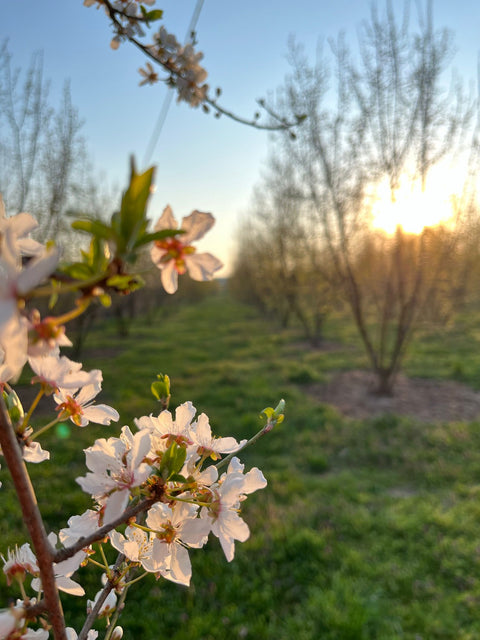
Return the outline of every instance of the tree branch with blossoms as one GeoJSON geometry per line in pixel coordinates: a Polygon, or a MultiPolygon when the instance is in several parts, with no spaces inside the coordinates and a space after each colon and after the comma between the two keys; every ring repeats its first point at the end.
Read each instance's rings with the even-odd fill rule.
{"type": "Polygon", "coordinates": [[[154,5],[156,0],[115,0],[84,0],[84,5],[103,7],[111,22],[115,34],[111,42],[111,47],[116,50],[122,41],[127,40],[142,52],[149,59],[144,68],[139,69],[142,79],[139,85],[154,84],[162,80],[177,92],[177,102],[184,101],[193,107],[201,106],[207,114],[211,109],[216,117],[225,116],[238,123],[267,131],[288,131],[294,137],[293,128],[301,123],[305,118],[305,114],[298,114],[291,121],[276,113],[271,107],[267,107],[264,99],[257,100],[259,107],[269,115],[269,121],[261,121],[261,113],[257,110],[251,118],[241,116],[220,104],[219,99],[222,93],[220,87],[216,89],[213,97],[209,92],[209,85],[205,83],[207,72],[200,64],[204,54],[195,51],[193,42],[181,45],[173,34],[169,33],[163,25],[153,36],[153,42],[147,44],[138,39],[145,36],[145,29],[150,29],[152,24],[163,18],[163,11],[159,9],[146,9],[144,5],[154,5]],[[161,79],[155,70],[158,66],[168,74],[165,78],[161,79]]]}
{"type": "MultiPolygon", "coordinates": [[[[275,408],[264,409],[265,425],[250,441],[237,442],[234,437],[214,437],[206,414],[198,414],[190,401],[177,406],[174,417],[169,410],[170,378],[159,373],[150,390],[162,408],[158,415],[147,415],[134,419],[135,429],[125,424],[118,437],[100,438],[85,450],[87,474],[75,480],[93,499],[93,508],[72,517],[58,535],[46,531],[26,464],[41,463],[51,457],[40,441],[46,431],[61,420],[69,420],[78,428],[88,427],[89,423],[108,425],[121,419],[115,408],[95,402],[103,384],[101,370],[85,371],[82,365],[61,354],[60,349],[70,344],[64,325],[96,303],[108,305],[112,295],[126,294],[143,284],[135,268],[136,259],[147,247],[165,290],[172,295],[178,287],[178,276],[187,272],[198,281],[210,280],[222,264],[209,253],[197,253],[194,244],[215,224],[211,213],[195,211],[183,219],[180,229],[168,205],[151,232],[146,208],[152,188],[153,168],[139,175],[132,160],[130,183],[122,198],[121,205],[108,222],[93,218],[76,221],[72,227],[90,236],[90,244],[77,263],[60,264],[60,253],[55,247],[42,245],[28,237],[37,222],[26,213],[8,218],[0,198],[0,272],[4,274],[0,289],[0,443],[33,547],[28,542],[8,552],[2,568],[9,584],[18,584],[21,596],[15,605],[0,612],[0,638],[48,638],[50,627],[56,640],[94,640],[99,633],[91,627],[99,617],[110,617],[115,610],[118,593],[123,607],[127,588],[150,574],[187,586],[191,578],[190,550],[204,547],[211,533],[219,539],[227,561],[233,560],[235,541],[245,541],[251,532],[240,514],[240,506],[249,494],[267,485],[261,470],[254,468],[246,472],[236,454],[283,420],[283,401],[275,408]],[[88,615],[79,635],[65,624],[59,592],[82,597],[85,589],[71,577],[86,563],[105,571],[105,583],[92,601],[87,601],[88,615]],[[29,410],[25,411],[13,385],[27,361],[32,372],[32,383],[40,386],[29,410]],[[33,430],[35,411],[41,397],[50,399],[57,417],[33,430]],[[69,312],[55,315],[56,299],[64,293],[77,292],[76,304],[69,312]],[[51,315],[42,318],[38,310],[30,308],[38,295],[50,295],[51,315]],[[108,566],[103,546],[107,543],[119,553],[113,569],[108,566]],[[127,579],[134,567],[141,567],[143,574],[127,579]]],[[[106,638],[118,640],[122,635],[114,617],[108,626],[106,638]]]]}

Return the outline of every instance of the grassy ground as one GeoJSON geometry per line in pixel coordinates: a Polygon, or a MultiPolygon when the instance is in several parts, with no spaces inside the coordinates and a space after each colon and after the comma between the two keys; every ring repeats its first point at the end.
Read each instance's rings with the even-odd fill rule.
{"type": "MultiPolygon", "coordinates": [[[[217,435],[252,436],[260,426],[259,411],[285,397],[287,420],[241,457],[247,466],[258,465],[264,472],[270,485],[247,500],[243,515],[253,532],[248,542],[237,546],[235,561],[228,565],[215,539],[206,550],[190,552],[195,570],[190,589],[152,579],[133,587],[121,620],[128,639],[216,640],[244,638],[259,640],[472,640],[480,637],[480,423],[421,424],[394,415],[360,422],[341,418],[332,407],[316,403],[306,395],[306,384],[327,378],[332,371],[367,366],[350,324],[340,317],[330,319],[326,337],[339,347],[323,352],[306,349],[294,331],[280,331],[248,308],[219,295],[192,306],[171,309],[137,322],[128,338],[118,339],[113,324],[106,323],[90,336],[83,361],[85,368],[100,367],[105,375],[103,399],[121,412],[123,424],[132,424],[132,418],[158,410],[148,389],[157,372],[169,373],[173,387],[172,407],[191,399],[200,412],[206,412],[217,435]]],[[[98,437],[117,434],[119,427],[73,429],[69,438],[49,437],[45,445],[52,448],[54,463],[31,466],[48,527],[57,530],[66,523],[64,513],[79,513],[90,505],[73,480],[85,473],[83,453],[77,451],[98,437]]],[[[412,348],[405,372],[435,378],[454,378],[480,388],[479,326],[466,317],[458,328],[439,338],[424,332],[412,348]]],[[[6,474],[2,469],[2,549],[13,542],[22,526],[6,474]]],[[[78,629],[85,602],[65,597],[65,608],[78,629]]],[[[97,576],[83,570],[89,597],[98,589],[97,576]]],[[[0,590],[5,601],[5,581],[1,581],[0,590]]]]}

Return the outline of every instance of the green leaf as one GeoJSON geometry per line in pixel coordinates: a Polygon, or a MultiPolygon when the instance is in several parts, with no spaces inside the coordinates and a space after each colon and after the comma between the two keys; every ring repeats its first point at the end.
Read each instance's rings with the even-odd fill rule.
{"type": "Polygon", "coordinates": [[[108,294],[103,294],[97,297],[103,307],[108,308],[111,306],[112,302],[111,296],[108,294]]]}
{"type": "Polygon", "coordinates": [[[92,277],[93,273],[92,269],[88,264],[82,263],[77,262],[66,266],[63,269],[64,272],[71,277],[77,280],[88,280],[92,277]]]}
{"type": "Polygon", "coordinates": [[[110,240],[114,239],[114,232],[110,226],[101,221],[95,220],[77,220],[72,223],[72,228],[76,230],[82,231],[90,234],[98,238],[102,238],[106,240],[110,240]]]}
{"type": "Polygon", "coordinates": [[[168,237],[173,237],[180,234],[183,234],[187,231],[178,229],[166,229],[160,231],[149,233],[144,234],[136,240],[135,248],[157,240],[161,240],[168,237]]]}
{"type": "Polygon", "coordinates": [[[162,19],[163,15],[163,10],[157,9],[146,11],[142,4],[140,6],[143,16],[147,22],[147,23],[156,21],[162,19]]]}
{"type": "Polygon", "coordinates": [[[274,416],[275,412],[275,410],[271,407],[267,407],[261,412],[260,416],[264,415],[267,419],[268,420],[269,420],[274,416]]]}
{"type": "Polygon", "coordinates": [[[175,482],[179,482],[186,483],[187,481],[187,479],[183,476],[180,474],[174,474],[169,477],[169,480],[175,482]]]}
{"type": "Polygon", "coordinates": [[[179,473],[183,466],[186,458],[186,447],[180,445],[175,442],[174,441],[164,453],[160,465],[160,475],[166,480],[179,473]]]}
{"type": "Polygon", "coordinates": [[[153,382],[151,385],[151,391],[154,396],[158,401],[163,402],[167,401],[170,396],[170,380],[168,375],[157,374],[158,380],[153,382]]]}
{"type": "Polygon", "coordinates": [[[49,310],[53,309],[53,308],[57,302],[59,297],[58,293],[55,291],[50,295],[48,303],[48,308],[49,310]]]}
{"type": "Polygon", "coordinates": [[[117,233],[117,251],[121,253],[127,252],[135,246],[137,241],[145,232],[148,224],[148,220],[146,216],[146,206],[150,195],[154,172],[153,166],[141,175],[136,172],[134,161],[132,157],[131,164],[131,173],[129,185],[123,196],[120,211],[112,216],[112,225],[115,229],[117,233]]]}

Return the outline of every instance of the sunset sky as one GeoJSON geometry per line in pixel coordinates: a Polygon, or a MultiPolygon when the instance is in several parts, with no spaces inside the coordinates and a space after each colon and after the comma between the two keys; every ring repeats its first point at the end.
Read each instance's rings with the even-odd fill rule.
{"type": "MultiPolygon", "coordinates": [[[[51,79],[52,102],[56,103],[65,80],[70,78],[73,101],[85,122],[83,132],[96,168],[104,172],[110,182],[124,186],[127,178],[129,155],[133,153],[141,166],[167,90],[163,85],[139,87],[138,69],[144,62],[142,54],[126,42],[116,52],[110,49],[111,30],[103,11],[84,7],[82,0],[16,0],[2,3],[0,38],[8,38],[14,65],[26,68],[33,52],[43,49],[45,74],[51,79]]],[[[369,0],[299,0],[294,3],[278,0],[231,2],[224,0],[205,0],[197,26],[198,49],[205,53],[204,64],[209,73],[208,84],[222,87],[224,105],[248,117],[256,110],[255,100],[275,90],[289,70],[286,54],[288,37],[293,34],[313,57],[317,42],[336,35],[343,28],[353,43],[360,21],[369,17],[369,0]]],[[[268,134],[235,123],[225,118],[219,120],[173,101],[151,162],[157,165],[157,190],[150,209],[151,218],[156,218],[166,204],[170,204],[178,220],[195,208],[211,212],[217,217],[216,227],[203,247],[229,263],[237,222],[247,210],[252,188],[259,178],[268,148],[268,134]]],[[[439,27],[448,26],[454,31],[457,52],[453,62],[465,78],[476,80],[477,55],[480,48],[480,2],[476,0],[437,0],[434,4],[435,24],[439,27]]],[[[163,25],[183,40],[196,4],[195,0],[166,0],[156,5],[164,10],[163,25]]],[[[395,1],[393,6],[401,8],[404,3],[395,1]]]]}

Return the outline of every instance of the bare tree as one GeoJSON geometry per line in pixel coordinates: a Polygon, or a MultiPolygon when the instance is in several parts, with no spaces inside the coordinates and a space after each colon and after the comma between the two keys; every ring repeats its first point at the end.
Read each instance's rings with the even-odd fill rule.
{"type": "MultiPolygon", "coordinates": [[[[341,293],[349,306],[377,379],[379,393],[391,393],[394,381],[420,312],[439,290],[443,260],[454,255],[453,249],[459,238],[452,230],[442,235],[435,231],[436,253],[430,251],[433,230],[427,229],[415,236],[407,234],[399,227],[392,238],[371,234],[372,194],[383,179],[387,180],[394,200],[401,181],[419,182],[426,190],[430,171],[442,160],[455,158],[471,148],[473,158],[479,149],[471,145],[475,100],[465,95],[459,80],[453,77],[449,84],[445,78],[452,59],[452,36],[448,30],[434,30],[431,1],[419,7],[416,24],[412,28],[407,3],[401,21],[397,21],[391,2],[387,1],[383,15],[373,5],[369,21],[364,22],[359,32],[359,56],[353,56],[343,35],[330,43],[331,56],[320,51],[315,65],[310,65],[299,47],[292,43],[290,49],[293,73],[285,82],[277,107],[285,113],[305,113],[308,117],[293,141],[291,136],[276,140],[275,152],[293,171],[297,186],[308,198],[315,216],[315,227],[321,230],[324,251],[328,252],[337,274],[341,293]]],[[[457,228],[464,212],[461,206],[457,210],[457,228]]]]}
{"type": "Polygon", "coordinates": [[[41,240],[52,237],[68,251],[70,241],[70,224],[67,213],[75,211],[84,214],[101,215],[102,210],[109,210],[113,204],[112,195],[107,193],[104,180],[101,185],[90,164],[85,142],[81,134],[83,123],[72,101],[69,81],[65,81],[59,107],[52,106],[49,96],[49,83],[44,79],[43,56],[41,52],[34,53],[27,71],[13,68],[7,40],[0,47],[0,189],[9,212],[16,213],[27,209],[35,215],[40,225],[38,233],[41,240]]]}
{"type": "Polygon", "coordinates": [[[265,312],[275,317],[286,327],[292,318],[299,322],[307,339],[315,346],[321,343],[324,321],[331,309],[333,288],[329,279],[332,275],[328,257],[321,251],[317,238],[312,234],[309,219],[308,203],[290,179],[291,171],[289,167],[278,164],[272,156],[270,163],[270,171],[264,178],[254,197],[252,208],[238,235],[237,259],[230,286],[236,295],[259,307],[265,312]]]}
{"type": "Polygon", "coordinates": [[[30,65],[26,72],[21,86],[21,69],[12,69],[11,57],[5,40],[0,47],[0,126],[1,142],[0,147],[2,171],[0,175],[0,188],[9,207],[14,213],[24,209],[31,188],[44,126],[49,120],[51,113],[48,103],[48,85],[43,76],[43,53],[35,53],[32,57],[30,65]]]}

